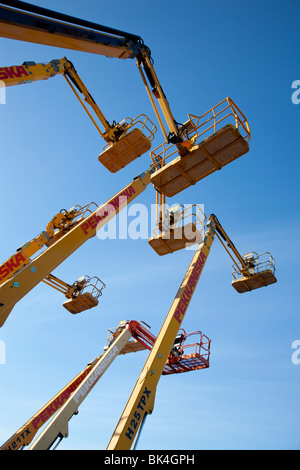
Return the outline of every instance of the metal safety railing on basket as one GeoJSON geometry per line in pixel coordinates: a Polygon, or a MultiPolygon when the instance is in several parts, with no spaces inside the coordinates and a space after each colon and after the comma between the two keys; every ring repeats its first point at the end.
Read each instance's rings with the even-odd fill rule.
{"type": "MultiPolygon", "coordinates": [[[[139,129],[151,143],[154,138],[157,128],[153,122],[144,114],[141,114],[133,119],[129,117],[127,117],[120,122],[119,125],[121,129],[125,129],[121,136],[121,138],[127,135],[131,129],[139,129]]],[[[114,145],[114,142],[110,142],[103,147],[104,152],[110,147],[114,145]]]]}
{"type": "Polygon", "coordinates": [[[178,336],[183,336],[183,341],[172,349],[162,375],[167,375],[175,373],[180,373],[204,369],[209,367],[210,353],[210,346],[211,340],[199,330],[191,333],[186,334],[183,329],[183,334],[178,336]],[[197,336],[199,340],[195,339],[190,343],[192,336],[197,336]]]}
{"type": "Polygon", "coordinates": [[[186,334],[185,340],[183,346],[183,354],[186,356],[192,355],[195,356],[202,356],[203,360],[209,362],[210,352],[210,346],[211,340],[205,335],[200,331],[196,331],[198,332],[194,332],[186,334]],[[199,335],[199,340],[192,343],[190,343],[190,337],[195,335],[199,335]]]}
{"type": "Polygon", "coordinates": [[[87,276],[84,276],[84,291],[90,293],[94,298],[98,300],[101,295],[102,297],[102,292],[105,287],[106,289],[106,286],[104,282],[99,278],[95,276],[91,277],[87,276]]]}
{"type": "MultiPolygon", "coordinates": [[[[233,125],[240,133],[246,142],[249,142],[251,134],[250,133],[250,128],[247,119],[231,98],[227,97],[201,116],[197,116],[193,114],[188,114],[189,120],[179,128],[181,136],[188,141],[193,146],[199,143],[199,138],[202,141],[214,134],[221,128],[229,124],[233,125]]],[[[164,142],[150,153],[154,170],[157,170],[166,164],[166,160],[170,160],[172,156],[174,158],[178,155],[178,150],[175,144],[164,142]]]]}
{"type": "MultiPolygon", "coordinates": [[[[247,271],[247,275],[251,276],[260,274],[269,271],[274,275],[275,273],[275,260],[268,251],[258,255],[259,254],[253,252],[248,255],[244,255],[244,259],[248,262],[249,267],[247,271]]],[[[233,266],[233,271],[232,276],[234,281],[238,280],[244,277],[245,275],[244,271],[240,263],[235,263],[233,266]]]]}
{"type": "Polygon", "coordinates": [[[204,232],[206,217],[203,211],[200,206],[195,204],[189,205],[183,205],[179,204],[179,205],[174,206],[167,210],[163,207],[161,207],[161,211],[165,213],[161,221],[157,221],[157,227],[152,231],[155,238],[159,233],[163,233],[165,238],[170,233],[170,229],[175,232],[174,238],[176,238],[176,233],[181,234],[181,232],[175,230],[181,228],[183,229],[188,223],[192,223],[195,228],[201,233],[204,234],[204,232]]]}

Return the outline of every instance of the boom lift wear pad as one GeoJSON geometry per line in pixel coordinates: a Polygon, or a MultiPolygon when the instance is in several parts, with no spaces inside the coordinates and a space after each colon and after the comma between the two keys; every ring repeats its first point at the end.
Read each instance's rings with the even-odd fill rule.
{"type": "Polygon", "coordinates": [[[134,129],[134,130],[125,135],[117,142],[112,144],[108,149],[101,153],[98,159],[110,172],[115,173],[146,152],[150,150],[151,144],[149,140],[145,136],[140,129],[134,129]]]}
{"type": "Polygon", "coordinates": [[[173,196],[214,172],[220,169],[249,151],[249,146],[238,130],[233,125],[228,124],[192,148],[187,155],[177,157],[169,163],[163,166],[151,176],[151,182],[158,191],[168,197],[173,196]]]}

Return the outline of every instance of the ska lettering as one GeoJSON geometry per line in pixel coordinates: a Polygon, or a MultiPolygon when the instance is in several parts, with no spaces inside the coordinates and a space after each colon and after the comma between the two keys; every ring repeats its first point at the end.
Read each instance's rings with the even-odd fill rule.
{"type": "Polygon", "coordinates": [[[11,78],[19,78],[24,75],[25,76],[29,76],[29,74],[24,67],[25,66],[11,66],[13,67],[8,67],[0,68],[0,80],[5,80],[11,78]]]}
{"type": "Polygon", "coordinates": [[[0,267],[0,280],[4,280],[6,278],[13,272],[21,266],[22,266],[26,263],[26,259],[22,252],[18,252],[17,254],[13,256],[1,266],[0,267]]]}

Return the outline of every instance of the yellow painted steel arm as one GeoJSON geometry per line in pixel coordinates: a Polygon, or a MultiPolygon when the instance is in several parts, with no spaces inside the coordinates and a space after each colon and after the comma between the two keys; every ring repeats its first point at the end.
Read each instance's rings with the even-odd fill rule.
{"type": "Polygon", "coordinates": [[[110,125],[99,107],[78,74],[72,62],[65,57],[61,59],[53,60],[48,63],[25,62],[21,65],[17,66],[0,67],[0,79],[6,87],[31,83],[37,81],[46,80],[57,75],[62,75],[66,80],[77,98],[78,99],[100,134],[105,141],[110,143],[118,141],[125,129],[119,124],[110,125]],[[104,131],[101,130],[85,103],[89,104],[91,108],[104,127],[104,131]]]}
{"type": "Polygon", "coordinates": [[[46,231],[44,231],[39,235],[19,248],[16,253],[12,256],[0,266],[0,287],[8,279],[12,278],[14,274],[26,265],[30,263],[31,257],[45,246],[54,241],[64,229],[72,224],[76,213],[72,208],[70,211],[62,212],[56,214],[47,226],[46,231]],[[55,233],[56,228],[59,230],[55,233]]]}
{"type": "Polygon", "coordinates": [[[217,234],[220,241],[229,255],[232,259],[235,264],[237,264],[236,261],[230,252],[227,248],[228,246],[228,248],[232,250],[232,252],[236,257],[242,268],[242,273],[250,275],[249,274],[247,265],[245,261],[227,234],[217,218],[213,213],[210,217],[214,220],[213,221],[216,228],[217,234]],[[221,237],[226,243],[227,247],[226,247],[224,243],[222,242],[221,237]]]}
{"type": "Polygon", "coordinates": [[[63,62],[59,60],[54,60],[48,63],[43,63],[25,62],[21,65],[2,67],[0,69],[0,80],[4,83],[5,87],[25,84],[48,79],[64,72],[63,62]]]}
{"type": "Polygon", "coordinates": [[[131,58],[137,58],[140,72],[145,83],[145,77],[140,66],[141,62],[146,75],[152,87],[153,94],[157,98],[169,129],[169,136],[166,132],[148,87],[146,87],[166,140],[175,143],[182,154],[187,152],[186,146],[190,146],[188,141],[183,140],[153,66],[150,49],[144,45],[142,37],[87,21],[20,1],[8,0],[0,3],[0,37],[4,37],[24,41],[59,47],[124,59],[131,58]]]}
{"type": "Polygon", "coordinates": [[[97,24],[93,22],[87,21],[24,2],[11,0],[0,2],[0,36],[7,38],[46,45],[85,52],[97,54],[124,59],[136,57],[138,48],[141,38],[136,35],[97,24]]]}
{"type": "Polygon", "coordinates": [[[204,242],[198,246],[178,291],[150,353],[124,410],[108,445],[107,450],[126,450],[130,449],[132,445],[145,416],[153,411],[156,388],[169,354],[190,302],[198,282],[211,248],[214,239],[215,231],[214,225],[209,222],[205,235],[204,242]]]}
{"type": "Polygon", "coordinates": [[[0,328],[4,324],[14,305],[58,266],[84,243],[91,238],[96,235],[96,231],[105,225],[125,207],[137,197],[146,189],[150,182],[151,170],[147,170],[136,178],[123,189],[104,204],[100,206],[88,216],[79,222],[72,228],[68,228],[66,232],[33,260],[32,260],[10,278],[5,281],[0,287],[0,328]]]}

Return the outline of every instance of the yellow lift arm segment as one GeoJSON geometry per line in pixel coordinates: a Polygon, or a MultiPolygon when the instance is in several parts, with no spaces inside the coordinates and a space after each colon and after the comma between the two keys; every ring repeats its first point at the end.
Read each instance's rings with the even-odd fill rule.
{"type": "Polygon", "coordinates": [[[0,2],[0,36],[13,39],[59,47],[124,59],[136,57],[138,66],[155,112],[157,116],[166,141],[175,143],[181,155],[186,154],[191,145],[189,141],[183,139],[181,131],[172,114],[170,107],[154,69],[150,50],[143,42],[140,36],[118,30],[33,5],[20,1],[8,1],[0,2]],[[146,75],[152,88],[153,95],[157,98],[169,130],[168,135],[159,115],[148,85],[145,79],[146,75]]]}
{"type": "Polygon", "coordinates": [[[202,272],[213,242],[215,233],[215,228],[212,224],[208,222],[204,242],[198,246],[178,291],[150,353],[119,421],[108,445],[107,450],[125,450],[130,449],[132,445],[145,416],[153,412],[156,389],[169,354],[190,302],[202,272]]]}
{"type": "Polygon", "coordinates": [[[141,39],[139,36],[97,24],[93,22],[84,20],[34,5],[21,1],[8,0],[0,2],[0,37],[2,37],[56,47],[103,55],[123,59],[132,58],[136,57],[137,52],[141,39]]]}
{"type": "MultiPolygon", "coordinates": [[[[88,216],[78,223],[40,254],[4,282],[0,287],[0,327],[2,327],[15,304],[40,282],[84,243],[91,238],[96,235],[96,231],[103,227],[125,207],[144,191],[150,183],[151,170],[148,170],[138,176],[128,185],[104,204],[100,206],[88,216]]],[[[0,268],[0,277],[2,268],[8,270],[10,266],[14,266],[21,263],[22,251],[20,251],[4,264],[0,268]]]]}
{"type": "Polygon", "coordinates": [[[61,59],[53,60],[48,63],[25,62],[19,66],[0,67],[0,79],[6,87],[31,83],[37,81],[46,80],[57,75],[61,75],[65,78],[72,90],[90,118],[103,139],[107,142],[117,142],[125,130],[124,126],[118,124],[110,125],[92,96],[78,74],[72,62],[65,57],[61,59]],[[101,130],[85,103],[88,103],[99,120],[104,127],[104,131],[101,130]],[[84,97],[81,99],[80,93],[84,97]]]}

